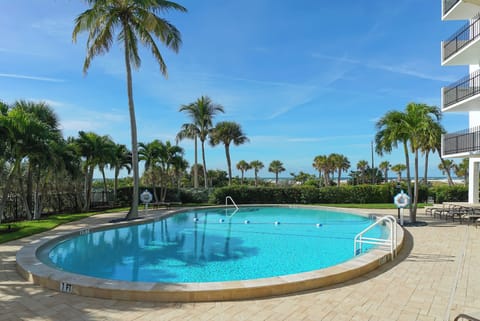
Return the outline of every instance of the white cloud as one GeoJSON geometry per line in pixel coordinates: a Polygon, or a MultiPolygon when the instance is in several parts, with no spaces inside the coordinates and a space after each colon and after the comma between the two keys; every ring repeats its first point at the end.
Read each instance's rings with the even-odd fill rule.
{"type": "Polygon", "coordinates": [[[8,78],[23,79],[39,81],[56,82],[64,82],[64,80],[62,79],[53,78],[37,76],[28,75],[16,74],[4,73],[0,73],[0,77],[8,78]]]}

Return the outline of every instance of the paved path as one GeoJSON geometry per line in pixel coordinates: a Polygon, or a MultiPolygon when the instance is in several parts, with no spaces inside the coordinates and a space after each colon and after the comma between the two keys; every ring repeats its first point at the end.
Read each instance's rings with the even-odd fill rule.
{"type": "MultiPolygon", "coordinates": [[[[441,221],[419,216],[419,220],[427,220],[429,225],[406,228],[406,246],[396,261],[384,265],[374,272],[346,283],[311,292],[268,299],[233,302],[174,304],[132,302],[88,298],[51,291],[24,281],[15,271],[15,253],[25,244],[36,238],[32,237],[0,245],[0,320],[138,320],[267,320],[271,321],[292,320],[407,320],[431,321],[452,320],[458,313],[468,313],[480,319],[480,228],[441,221]]],[[[65,230],[97,224],[111,219],[119,214],[104,214],[56,228],[65,230]]]]}

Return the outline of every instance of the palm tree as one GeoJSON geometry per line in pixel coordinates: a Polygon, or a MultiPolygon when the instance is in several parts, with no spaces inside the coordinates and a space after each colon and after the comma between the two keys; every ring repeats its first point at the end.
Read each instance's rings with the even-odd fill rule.
{"type": "Polygon", "coordinates": [[[397,164],[392,166],[391,165],[391,170],[395,172],[397,175],[397,181],[400,182],[401,182],[402,178],[402,172],[407,169],[406,165],[402,164],[397,164]]]}
{"type": "MultiPolygon", "coordinates": [[[[210,134],[210,145],[215,146],[221,142],[224,144],[225,148],[229,178],[229,185],[231,185],[232,174],[231,167],[231,161],[229,148],[231,143],[232,143],[236,146],[243,144],[249,141],[245,134],[238,123],[225,121],[223,122],[219,122],[213,129],[210,134]]],[[[243,184],[243,177],[242,182],[243,184]]]]}
{"type": "Polygon", "coordinates": [[[282,162],[278,160],[273,160],[270,164],[268,170],[270,172],[275,173],[275,182],[277,186],[278,184],[278,174],[281,172],[285,171],[285,169],[282,162]]]}
{"type": "Polygon", "coordinates": [[[194,163],[193,167],[194,173],[194,188],[198,188],[199,187],[198,178],[198,164],[197,139],[199,135],[199,130],[197,126],[195,124],[191,123],[186,123],[181,126],[181,130],[177,133],[176,140],[177,144],[179,143],[178,142],[186,138],[195,140],[194,141],[194,163]]]}
{"type": "Polygon", "coordinates": [[[125,145],[121,144],[116,144],[114,150],[114,157],[110,165],[110,169],[114,169],[114,200],[117,201],[118,179],[121,169],[126,169],[129,175],[131,171],[131,160],[132,156],[130,152],[125,145]]]}
{"type": "Polygon", "coordinates": [[[324,186],[328,186],[330,185],[329,180],[330,170],[331,172],[331,166],[330,161],[326,155],[319,155],[314,158],[314,161],[312,165],[318,172],[319,174],[319,180],[320,182],[319,186],[322,186],[322,172],[323,174],[323,184],[324,186]]]}
{"type": "Polygon", "coordinates": [[[468,186],[469,168],[469,160],[468,158],[464,158],[461,163],[455,166],[454,169],[455,175],[458,177],[463,177],[465,186],[468,186]]]}
{"type": "Polygon", "coordinates": [[[120,29],[117,38],[118,42],[123,44],[127,83],[127,88],[131,135],[132,153],[133,186],[132,205],[126,218],[130,219],[138,217],[139,181],[138,154],[136,121],[133,95],[132,77],[131,66],[137,69],[142,65],[138,50],[138,38],[149,49],[157,62],[163,75],[167,77],[167,68],[156,42],[159,41],[177,53],[182,42],[180,32],[171,24],[156,14],[172,10],[187,12],[185,7],[170,1],[140,1],[86,0],[90,7],[76,18],[72,38],[75,43],[78,35],[83,32],[88,32],[87,53],[83,67],[83,73],[87,72],[94,57],[108,52],[113,44],[115,32],[120,29]]]}
{"type": "Polygon", "coordinates": [[[443,163],[443,158],[441,154],[441,138],[445,131],[444,127],[440,124],[441,114],[439,110],[438,111],[434,111],[436,119],[432,119],[429,126],[426,128],[425,135],[422,140],[420,151],[424,154],[424,178],[423,180],[426,185],[428,182],[428,176],[429,154],[430,152],[435,153],[437,151],[441,162],[443,163]]]}
{"type": "Polygon", "coordinates": [[[342,171],[346,172],[350,167],[350,163],[347,157],[341,154],[338,154],[334,153],[329,155],[328,159],[332,166],[332,169],[336,169],[338,171],[337,180],[337,186],[340,186],[341,177],[341,173],[342,171]]]}
{"type": "Polygon", "coordinates": [[[213,124],[212,124],[214,116],[220,112],[223,113],[225,109],[221,105],[213,103],[210,98],[206,96],[202,96],[194,102],[187,105],[182,105],[179,109],[180,112],[186,112],[192,120],[191,124],[196,127],[195,131],[197,134],[201,142],[204,177],[204,184],[206,189],[208,186],[208,177],[206,165],[205,154],[205,142],[212,128],[213,124]]]}
{"type": "Polygon", "coordinates": [[[250,167],[254,169],[255,181],[255,186],[258,186],[258,173],[263,167],[264,169],[264,165],[261,161],[257,160],[255,160],[250,162],[250,167]]]}
{"type": "Polygon", "coordinates": [[[456,165],[453,160],[448,159],[444,159],[443,162],[438,165],[439,170],[441,170],[443,174],[446,174],[447,176],[448,185],[451,186],[455,185],[454,184],[454,183],[451,176],[451,171],[455,169],[456,165]]]}
{"type": "Polygon", "coordinates": [[[366,172],[369,167],[369,165],[368,161],[364,160],[361,160],[357,162],[357,168],[361,173],[362,180],[362,184],[365,184],[366,176],[366,172]]]}
{"type": "MultiPolygon", "coordinates": [[[[4,151],[3,156],[9,164],[3,191],[3,195],[0,206],[0,220],[3,216],[6,199],[15,175],[19,180],[19,186],[23,188],[22,164],[24,160],[33,165],[38,165],[42,164],[46,166],[51,164],[46,156],[50,154],[50,147],[49,145],[52,140],[58,140],[59,132],[51,123],[38,114],[32,111],[35,104],[34,102],[18,101],[13,104],[12,108],[5,110],[4,106],[0,115],[0,130],[3,142],[2,147],[4,151]]],[[[31,208],[27,199],[26,193],[22,192],[21,194],[28,220],[32,215],[31,208]]]]}
{"type": "Polygon", "coordinates": [[[155,183],[158,178],[156,177],[155,172],[158,172],[157,164],[160,158],[163,143],[157,139],[149,143],[139,143],[139,160],[144,161],[144,174],[146,174],[146,177],[150,177],[149,181],[152,185],[153,194],[154,202],[158,202],[158,198],[156,190],[156,185],[155,183]]]}
{"type": "Polygon", "coordinates": [[[94,170],[98,165],[101,172],[110,159],[110,157],[113,153],[114,144],[110,137],[105,135],[101,136],[95,133],[80,131],[79,136],[75,141],[79,155],[84,158],[84,163],[83,168],[85,177],[84,180],[84,203],[83,210],[85,211],[90,208],[92,187],[94,170]]]}
{"type": "Polygon", "coordinates": [[[383,172],[385,183],[388,183],[388,171],[391,167],[391,165],[389,161],[382,161],[379,165],[379,169],[383,172]]]}
{"type": "Polygon", "coordinates": [[[249,163],[244,160],[240,160],[236,165],[236,168],[241,171],[241,184],[243,184],[244,180],[244,173],[251,168],[249,163]]]}

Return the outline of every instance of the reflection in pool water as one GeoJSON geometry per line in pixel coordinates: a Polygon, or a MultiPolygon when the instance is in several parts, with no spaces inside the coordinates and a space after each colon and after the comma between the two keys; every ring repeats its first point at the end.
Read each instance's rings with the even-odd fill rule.
{"type": "MultiPolygon", "coordinates": [[[[353,257],[353,237],[373,221],[365,217],[336,212],[308,209],[259,207],[261,208],[243,208],[230,218],[224,210],[213,209],[199,210],[182,213],[156,222],[94,232],[65,240],[40,254],[41,261],[66,271],[102,278],[120,280],[154,282],[204,282],[251,279],[303,272],[323,268],[343,262],[353,257]]],[[[371,232],[370,236],[379,237],[384,231],[379,227],[371,232]]]]}

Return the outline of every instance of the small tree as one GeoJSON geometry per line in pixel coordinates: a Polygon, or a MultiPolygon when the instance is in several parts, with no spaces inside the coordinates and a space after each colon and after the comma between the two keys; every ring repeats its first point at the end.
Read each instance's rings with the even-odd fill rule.
{"type": "Polygon", "coordinates": [[[236,165],[236,168],[241,171],[241,184],[243,184],[244,180],[244,173],[251,168],[249,163],[244,160],[240,160],[236,165]]]}

